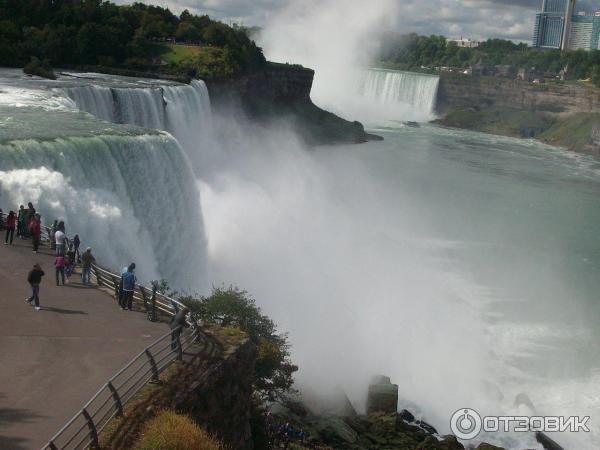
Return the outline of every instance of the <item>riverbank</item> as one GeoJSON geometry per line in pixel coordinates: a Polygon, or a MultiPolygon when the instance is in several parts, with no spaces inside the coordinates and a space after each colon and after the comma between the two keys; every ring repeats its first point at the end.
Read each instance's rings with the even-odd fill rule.
{"type": "Polygon", "coordinates": [[[445,126],[520,138],[536,139],[540,142],[560,147],[576,152],[600,155],[600,89],[584,82],[551,82],[539,84],[490,76],[468,76],[450,73],[441,73],[436,105],[436,111],[441,117],[433,122],[445,126]]]}
{"type": "Polygon", "coordinates": [[[492,108],[481,109],[477,108],[455,108],[443,117],[434,121],[434,123],[444,126],[518,138],[535,139],[543,143],[563,148],[572,151],[600,156],[600,113],[588,112],[581,112],[565,117],[558,117],[538,112],[522,111],[512,109],[492,108]]]}

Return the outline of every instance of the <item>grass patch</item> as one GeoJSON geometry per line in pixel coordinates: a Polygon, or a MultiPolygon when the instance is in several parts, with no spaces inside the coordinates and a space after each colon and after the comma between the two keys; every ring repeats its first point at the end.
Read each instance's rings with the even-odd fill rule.
{"type": "Polygon", "coordinates": [[[171,411],[163,411],[154,418],[147,422],[143,429],[141,437],[132,449],[137,450],[221,450],[225,447],[208,433],[197,426],[189,416],[177,414],[171,411]]]}
{"type": "Polygon", "coordinates": [[[566,147],[572,149],[579,149],[584,148],[592,143],[592,131],[594,126],[600,123],[600,114],[596,113],[578,113],[570,117],[561,120],[552,127],[540,135],[540,139],[548,144],[566,147]]]}
{"type": "Polygon", "coordinates": [[[177,65],[183,62],[194,60],[202,51],[206,51],[207,47],[185,45],[167,44],[156,44],[156,51],[160,58],[168,64],[173,64],[177,65]]]}
{"type": "Polygon", "coordinates": [[[492,108],[482,110],[458,108],[452,111],[444,118],[438,121],[440,124],[452,127],[467,129],[488,133],[507,136],[531,138],[536,137],[554,125],[554,120],[543,114],[528,111],[508,110],[492,108]]]}

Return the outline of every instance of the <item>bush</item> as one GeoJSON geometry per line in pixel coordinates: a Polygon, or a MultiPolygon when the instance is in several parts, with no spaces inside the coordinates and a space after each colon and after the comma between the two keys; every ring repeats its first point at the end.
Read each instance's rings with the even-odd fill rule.
{"type": "Polygon", "coordinates": [[[23,69],[24,73],[30,75],[36,75],[44,78],[51,79],[56,79],[54,72],[48,60],[40,61],[40,59],[34,56],[30,61],[23,69]]]}
{"type": "Polygon", "coordinates": [[[223,450],[224,446],[208,433],[197,426],[189,417],[177,414],[171,411],[163,411],[153,419],[146,423],[142,432],[142,436],[134,447],[134,450],[223,450]]]}
{"type": "Polygon", "coordinates": [[[282,398],[292,389],[293,381],[293,374],[299,369],[290,360],[290,348],[286,334],[277,333],[277,328],[273,321],[264,314],[247,292],[234,287],[227,288],[214,288],[211,296],[198,299],[190,297],[179,298],[190,308],[195,318],[205,323],[218,324],[222,326],[239,328],[246,333],[258,349],[258,355],[255,367],[255,379],[254,388],[256,393],[264,400],[274,400],[282,398]]]}

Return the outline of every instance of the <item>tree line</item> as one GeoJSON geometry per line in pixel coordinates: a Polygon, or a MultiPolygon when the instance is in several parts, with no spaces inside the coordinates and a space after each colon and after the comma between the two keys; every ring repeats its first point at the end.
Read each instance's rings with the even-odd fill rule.
{"type": "Polygon", "coordinates": [[[386,67],[401,70],[422,70],[422,68],[448,67],[465,68],[480,63],[491,66],[498,65],[509,65],[539,72],[557,74],[564,68],[568,66],[568,79],[586,79],[591,78],[596,84],[600,84],[600,51],[596,50],[587,51],[583,50],[541,50],[531,47],[524,43],[515,43],[509,40],[497,39],[489,39],[481,44],[476,48],[463,48],[452,42],[448,42],[444,36],[421,36],[413,33],[404,35],[396,33],[390,33],[383,36],[379,57],[379,62],[386,67]]]}
{"type": "MultiPolygon", "coordinates": [[[[18,67],[23,67],[34,57],[51,65],[85,65],[142,69],[151,69],[156,63],[156,47],[153,43],[175,38],[181,41],[192,41],[219,49],[219,63],[227,66],[223,73],[236,74],[260,67],[266,62],[262,51],[248,36],[243,29],[235,29],[208,17],[194,15],[186,10],[178,17],[167,8],[136,3],[129,5],[117,5],[108,1],[96,0],[0,0],[0,65],[18,67]]],[[[194,77],[203,62],[195,61],[178,67],[161,68],[194,77]]]]}

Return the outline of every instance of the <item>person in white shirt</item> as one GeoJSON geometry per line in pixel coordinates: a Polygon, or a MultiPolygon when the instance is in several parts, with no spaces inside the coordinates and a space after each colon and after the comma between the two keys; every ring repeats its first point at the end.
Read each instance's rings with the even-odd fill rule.
{"type": "Polygon", "coordinates": [[[57,231],[55,233],[56,254],[61,256],[65,256],[66,238],[64,221],[60,221],[57,227],[57,231]]]}

